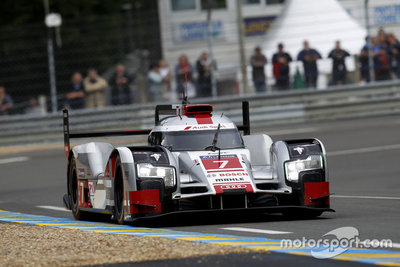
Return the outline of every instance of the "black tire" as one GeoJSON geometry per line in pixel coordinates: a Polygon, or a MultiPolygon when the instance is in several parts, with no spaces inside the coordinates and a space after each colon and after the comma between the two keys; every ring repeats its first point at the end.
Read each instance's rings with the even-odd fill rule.
{"type": "Polygon", "coordinates": [[[115,172],[114,185],[114,220],[119,224],[124,224],[125,211],[124,202],[124,188],[122,170],[122,169],[119,157],[118,159],[117,157],[115,169],[116,168],[115,172]]]}
{"type": "Polygon", "coordinates": [[[68,194],[71,204],[71,208],[74,219],[78,220],[82,220],[86,218],[87,218],[87,214],[79,209],[79,190],[78,183],[76,165],[75,160],[76,159],[72,158],[69,165],[68,189],[68,194]]]}

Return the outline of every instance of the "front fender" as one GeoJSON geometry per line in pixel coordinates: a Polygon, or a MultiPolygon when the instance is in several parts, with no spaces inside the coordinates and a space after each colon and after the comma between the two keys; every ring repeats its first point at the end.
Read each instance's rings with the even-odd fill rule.
{"type": "Polygon", "coordinates": [[[124,181],[126,181],[128,185],[128,188],[125,187],[125,191],[135,191],[137,190],[136,177],[135,167],[132,152],[129,148],[125,147],[117,147],[116,150],[118,153],[120,158],[122,170],[124,181]]]}

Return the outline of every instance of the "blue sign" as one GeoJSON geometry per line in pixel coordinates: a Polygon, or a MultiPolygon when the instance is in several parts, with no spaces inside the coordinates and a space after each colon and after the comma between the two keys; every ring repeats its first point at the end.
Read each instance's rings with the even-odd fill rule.
{"type": "Polygon", "coordinates": [[[269,16],[267,17],[262,17],[248,18],[244,19],[245,27],[245,36],[256,36],[265,35],[273,23],[276,18],[276,16],[269,16]]]}
{"type": "MultiPolygon", "coordinates": [[[[206,21],[202,21],[200,22],[193,22],[183,23],[179,24],[179,40],[182,41],[191,41],[206,40],[208,35],[208,26],[206,21]]],[[[223,25],[222,21],[212,21],[211,24],[211,35],[213,38],[217,38],[222,37],[223,33],[223,25]]]]}
{"type": "Polygon", "coordinates": [[[392,5],[390,6],[386,6],[374,7],[373,10],[374,25],[393,24],[400,23],[400,5],[392,5]]]}

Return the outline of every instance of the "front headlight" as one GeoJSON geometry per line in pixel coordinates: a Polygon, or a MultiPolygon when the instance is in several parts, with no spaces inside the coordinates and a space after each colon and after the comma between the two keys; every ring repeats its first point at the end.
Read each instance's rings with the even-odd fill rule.
{"type": "Polygon", "coordinates": [[[311,155],[306,158],[308,159],[291,161],[285,163],[286,178],[289,181],[297,182],[299,178],[299,173],[302,171],[312,170],[315,169],[322,169],[323,167],[323,160],[321,155],[311,155]]]}
{"type": "Polygon", "coordinates": [[[155,166],[147,163],[137,164],[137,168],[138,176],[141,178],[162,178],[166,187],[174,187],[176,184],[176,180],[175,169],[171,167],[155,166]]]}

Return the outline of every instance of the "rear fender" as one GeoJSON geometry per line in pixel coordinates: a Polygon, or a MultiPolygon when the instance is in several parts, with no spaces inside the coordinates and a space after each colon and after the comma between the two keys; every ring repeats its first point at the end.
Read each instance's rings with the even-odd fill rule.
{"type": "Polygon", "coordinates": [[[88,174],[86,178],[97,178],[98,175],[104,174],[106,166],[112,152],[114,151],[115,147],[109,143],[101,142],[92,142],[76,146],[72,149],[73,155],[77,161],[77,164],[81,165],[86,168],[88,168],[88,174]]]}

